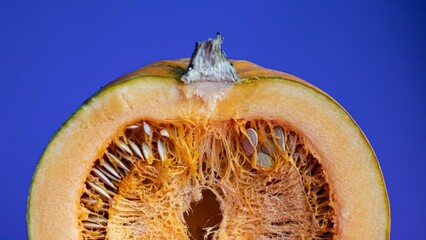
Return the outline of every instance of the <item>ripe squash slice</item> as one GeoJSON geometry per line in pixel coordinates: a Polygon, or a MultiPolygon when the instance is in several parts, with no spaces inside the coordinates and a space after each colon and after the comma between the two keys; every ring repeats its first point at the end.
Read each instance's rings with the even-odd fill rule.
{"type": "MultiPolygon", "coordinates": [[[[245,61],[231,61],[239,78],[235,83],[206,81],[187,85],[181,81],[189,64],[191,70],[197,64],[194,59],[155,62],[116,80],[85,102],[55,135],[44,152],[34,175],[28,203],[28,234],[30,239],[164,239],[201,239],[205,236],[210,239],[388,239],[390,231],[390,214],[386,188],[376,156],[364,134],[345,110],[328,95],[305,81],[288,74],[266,69],[245,61]],[[201,209],[194,210],[203,197],[211,202],[201,209]],[[215,212],[208,213],[215,200],[219,203],[215,212]],[[207,223],[219,214],[221,218],[213,225],[207,223]],[[191,217],[191,211],[201,211],[197,217],[191,217]]],[[[213,47],[212,55],[222,53],[213,51],[216,43],[220,45],[221,39],[209,40],[213,47]]]]}

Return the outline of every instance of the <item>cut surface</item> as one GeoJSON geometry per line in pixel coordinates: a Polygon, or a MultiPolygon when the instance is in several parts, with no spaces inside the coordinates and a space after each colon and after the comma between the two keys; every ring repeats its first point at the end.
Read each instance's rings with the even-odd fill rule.
{"type": "Polygon", "coordinates": [[[302,239],[302,235],[308,239],[387,239],[389,232],[389,208],[382,176],[373,151],[365,137],[347,113],[328,96],[307,84],[287,75],[262,69],[244,62],[233,62],[242,81],[229,89],[220,101],[211,105],[196,97],[187,98],[185,86],[176,81],[187,61],[157,63],[125,77],[130,79],[108,87],[88,101],[64,126],[47,148],[39,164],[33,181],[29,203],[28,228],[30,239],[60,239],[66,236],[70,239],[92,239],[96,237],[112,239],[190,239],[190,235],[197,239],[202,235],[220,239],[302,239]],[[196,210],[191,216],[191,206],[203,200],[203,196],[208,199],[213,196],[219,205],[220,219],[211,226],[208,219],[201,224],[206,227],[201,234],[194,231],[200,215],[213,216],[196,210]],[[281,143],[276,127],[283,128],[285,144],[281,143]],[[256,132],[258,145],[254,140],[251,128],[256,132]],[[150,134],[144,123],[150,127],[150,134]]]}

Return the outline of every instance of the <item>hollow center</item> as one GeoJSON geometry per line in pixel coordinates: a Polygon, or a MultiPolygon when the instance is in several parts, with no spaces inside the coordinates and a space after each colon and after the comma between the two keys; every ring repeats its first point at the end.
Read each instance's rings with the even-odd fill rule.
{"type": "Polygon", "coordinates": [[[205,234],[208,233],[208,229],[216,229],[222,220],[222,213],[220,209],[220,205],[214,193],[208,189],[204,189],[202,192],[203,197],[201,201],[191,203],[191,209],[185,216],[185,220],[192,238],[196,240],[212,239],[213,235],[210,235],[205,238],[205,234]]]}

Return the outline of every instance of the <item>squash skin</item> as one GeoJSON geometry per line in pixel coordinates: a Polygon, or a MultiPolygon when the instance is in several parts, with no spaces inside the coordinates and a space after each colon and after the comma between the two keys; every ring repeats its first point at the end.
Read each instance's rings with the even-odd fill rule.
{"type": "MultiPolygon", "coordinates": [[[[118,88],[130,80],[149,77],[161,78],[178,81],[184,73],[189,62],[189,59],[179,59],[181,60],[169,61],[162,61],[150,64],[142,68],[117,79],[113,81],[108,85],[97,93],[83,104],[69,119],[53,137],[51,141],[55,140],[57,134],[71,122],[75,117],[86,105],[90,105],[93,100],[97,98],[98,95],[105,94],[109,89],[118,88]]],[[[292,75],[272,70],[265,69],[246,61],[231,61],[233,64],[243,83],[255,82],[261,79],[269,79],[271,78],[294,82],[294,83],[303,85],[319,93],[329,99],[329,101],[336,105],[345,113],[349,116],[349,115],[344,108],[324,92],[312,85],[292,75]]],[[[383,177],[376,157],[367,139],[353,119],[351,117],[350,119],[356,127],[357,126],[375,159],[375,169],[381,177],[380,185],[386,200],[383,204],[387,210],[387,214],[386,218],[388,223],[386,231],[387,235],[385,239],[389,239],[390,231],[390,212],[389,201],[387,197],[387,193],[383,177]]],[[[32,191],[32,186],[28,201],[27,226],[30,239],[39,239],[36,237],[31,236],[31,220],[30,209],[32,208],[31,199],[32,191]]],[[[40,165],[44,158],[44,154],[43,154],[40,161],[33,178],[33,182],[37,176],[37,172],[40,165]]]]}
{"type": "MultiPolygon", "coordinates": [[[[112,81],[110,84],[116,83],[136,77],[140,76],[149,75],[173,78],[179,80],[186,70],[190,61],[189,57],[184,59],[172,60],[167,60],[155,62],[147,65],[137,70],[130,73],[124,75],[112,81]]],[[[306,82],[301,79],[289,74],[273,70],[263,68],[257,65],[247,61],[241,60],[230,60],[238,74],[241,79],[245,80],[249,79],[253,79],[261,77],[277,77],[299,81],[312,87],[314,86],[306,82]]]]}
{"type": "MultiPolygon", "coordinates": [[[[330,99],[349,115],[345,109],[336,101],[324,91],[306,81],[293,75],[283,72],[264,68],[251,62],[244,60],[229,60],[234,67],[239,76],[242,81],[251,81],[263,78],[280,78],[294,81],[314,89],[330,99]]],[[[154,76],[172,78],[178,80],[184,75],[190,61],[189,57],[184,59],[158,61],[144,66],[134,71],[124,75],[110,82],[107,86],[111,85],[134,78],[144,76],[154,76]]]]}

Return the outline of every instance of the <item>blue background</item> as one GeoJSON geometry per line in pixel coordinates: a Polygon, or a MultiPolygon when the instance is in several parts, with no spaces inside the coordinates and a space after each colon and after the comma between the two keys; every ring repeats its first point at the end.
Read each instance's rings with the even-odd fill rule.
{"type": "Polygon", "coordinates": [[[206,40],[220,30],[225,38],[223,46],[229,58],[249,60],[265,67],[292,73],[320,87],[340,102],[360,125],[376,151],[385,177],[392,209],[392,239],[426,239],[426,183],[424,175],[426,168],[425,150],[426,44],[426,5],[419,1],[238,1],[156,1],[75,1],[45,1],[3,0],[0,4],[0,94],[1,100],[0,123],[1,142],[0,199],[0,239],[26,239],[26,201],[32,175],[40,155],[54,133],[82,102],[111,80],[138,67],[157,60],[190,57],[195,41],[206,40]]]}

